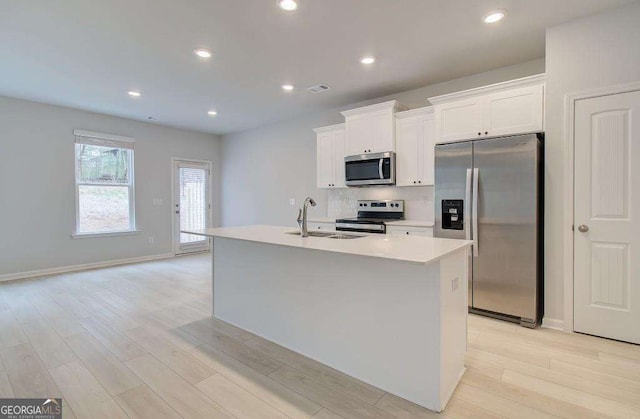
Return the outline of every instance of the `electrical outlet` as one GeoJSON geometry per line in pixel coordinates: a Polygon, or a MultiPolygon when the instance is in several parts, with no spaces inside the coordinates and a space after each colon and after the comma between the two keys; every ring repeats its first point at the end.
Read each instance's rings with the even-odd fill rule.
{"type": "Polygon", "coordinates": [[[289,205],[291,206],[295,206],[295,198],[290,198],[289,201],[289,205]]]}
{"type": "Polygon", "coordinates": [[[148,240],[149,244],[153,244],[151,245],[155,244],[155,237],[153,236],[149,236],[148,240]]]}
{"type": "Polygon", "coordinates": [[[457,277],[452,280],[452,292],[454,292],[458,289],[459,283],[459,278],[457,277]]]}

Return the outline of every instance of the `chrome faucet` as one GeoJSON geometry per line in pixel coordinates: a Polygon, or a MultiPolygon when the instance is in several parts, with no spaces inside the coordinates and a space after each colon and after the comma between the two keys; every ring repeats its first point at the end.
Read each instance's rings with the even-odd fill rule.
{"type": "Polygon", "coordinates": [[[311,197],[307,197],[304,202],[302,209],[299,209],[297,220],[299,226],[301,231],[301,237],[309,237],[308,231],[307,222],[307,213],[308,205],[311,204],[311,206],[316,206],[316,202],[311,197]]]}

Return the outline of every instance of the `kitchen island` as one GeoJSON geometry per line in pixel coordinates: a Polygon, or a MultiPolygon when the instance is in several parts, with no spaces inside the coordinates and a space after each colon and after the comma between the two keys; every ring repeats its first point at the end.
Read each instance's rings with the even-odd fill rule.
{"type": "Polygon", "coordinates": [[[442,411],[463,374],[466,348],[468,256],[471,241],[425,237],[373,235],[349,239],[337,239],[326,237],[301,237],[292,233],[295,228],[268,226],[217,228],[184,232],[213,237],[213,316],[235,325],[384,390],[435,411],[442,411]]]}

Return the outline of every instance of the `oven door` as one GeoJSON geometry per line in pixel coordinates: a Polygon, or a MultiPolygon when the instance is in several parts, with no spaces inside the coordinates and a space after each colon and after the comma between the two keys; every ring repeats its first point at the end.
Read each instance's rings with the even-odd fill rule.
{"type": "Polygon", "coordinates": [[[386,226],[383,224],[364,224],[344,222],[336,222],[336,231],[340,231],[355,232],[373,234],[386,234],[386,226]]]}
{"type": "Polygon", "coordinates": [[[347,186],[385,185],[391,185],[395,184],[395,153],[391,152],[379,153],[350,156],[345,157],[345,182],[347,186]]]}

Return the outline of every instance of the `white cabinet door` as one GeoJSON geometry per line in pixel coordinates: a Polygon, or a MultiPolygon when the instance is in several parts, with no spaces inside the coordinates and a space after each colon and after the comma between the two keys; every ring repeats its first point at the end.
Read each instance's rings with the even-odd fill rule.
{"type": "Polygon", "coordinates": [[[335,157],[333,143],[333,132],[324,132],[317,135],[317,188],[330,188],[335,183],[334,178],[335,174],[334,165],[334,159],[335,157]]]}
{"type": "Polygon", "coordinates": [[[372,135],[370,145],[368,151],[374,153],[386,152],[395,150],[394,131],[394,120],[393,113],[389,111],[384,111],[372,114],[369,117],[372,128],[372,135]]]}
{"type": "Polygon", "coordinates": [[[433,185],[434,179],[434,140],[435,136],[434,117],[430,109],[413,110],[398,114],[396,118],[396,186],[416,186],[433,185]],[[423,113],[414,113],[421,110],[423,113]]]}
{"type": "Polygon", "coordinates": [[[396,119],[396,137],[397,142],[396,147],[396,186],[416,186],[419,176],[418,160],[419,150],[418,141],[419,143],[419,128],[420,122],[418,117],[396,119]]]}
{"type": "Polygon", "coordinates": [[[362,115],[358,116],[352,117],[346,121],[346,136],[348,155],[354,155],[368,153],[371,148],[372,144],[373,127],[372,122],[368,115],[362,115]]]}
{"type": "Polygon", "coordinates": [[[640,188],[640,123],[634,115],[640,114],[640,91],[578,100],[575,106],[575,163],[574,300],[574,331],[640,344],[640,244],[640,188]]]}
{"type": "Polygon", "coordinates": [[[333,151],[334,155],[333,160],[334,164],[334,179],[333,184],[335,188],[346,188],[345,179],[345,167],[344,158],[346,154],[345,149],[345,132],[343,128],[342,130],[333,131],[333,151]]]}
{"type": "Polygon", "coordinates": [[[433,115],[429,114],[421,117],[418,122],[418,139],[419,137],[417,154],[418,158],[418,171],[419,175],[418,180],[418,185],[434,185],[434,169],[435,161],[434,157],[435,151],[435,123],[433,115]]]}
{"type": "Polygon", "coordinates": [[[544,85],[532,86],[495,93],[485,96],[483,100],[483,136],[496,136],[543,131],[543,107],[544,85]]]}
{"type": "Polygon", "coordinates": [[[472,138],[482,136],[483,121],[482,106],[482,97],[468,99],[439,105],[435,107],[436,129],[436,138],[439,143],[443,143],[472,138]]]}

